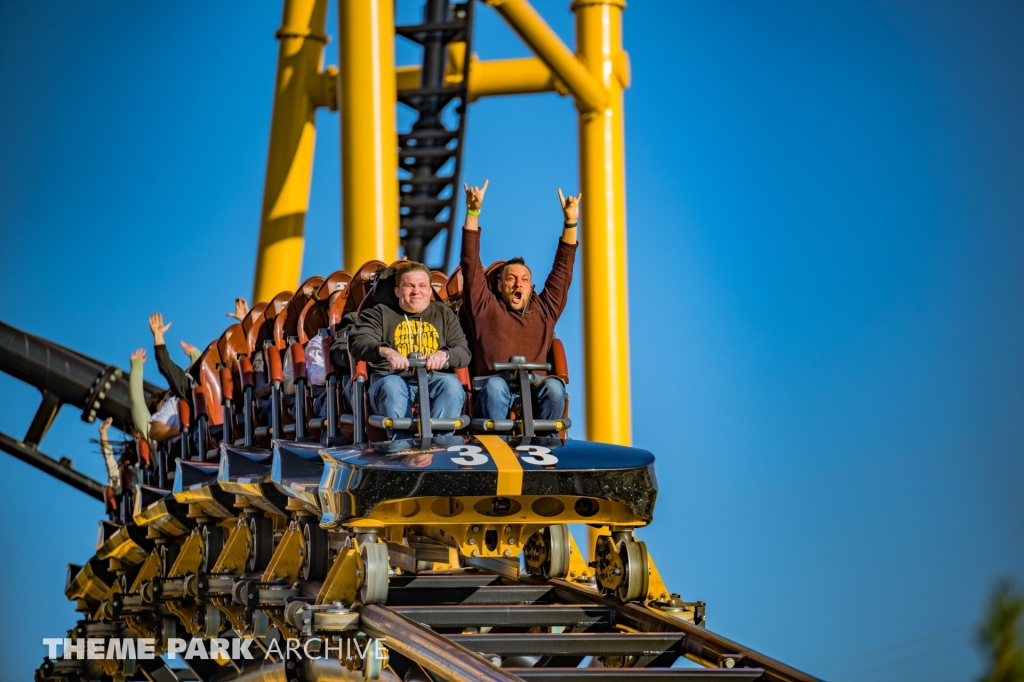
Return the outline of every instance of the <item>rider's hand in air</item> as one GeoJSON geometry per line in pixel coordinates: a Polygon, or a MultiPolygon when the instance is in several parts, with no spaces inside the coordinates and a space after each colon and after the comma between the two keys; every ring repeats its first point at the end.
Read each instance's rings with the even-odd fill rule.
{"type": "Polygon", "coordinates": [[[390,348],[384,347],[380,347],[379,351],[382,356],[387,359],[394,371],[400,371],[409,369],[409,362],[406,356],[390,348]]]}
{"type": "Polygon", "coordinates": [[[130,356],[130,360],[139,360],[141,359],[144,363],[146,360],[146,350],[143,348],[139,348],[134,351],[130,356]]]}
{"type": "Polygon", "coordinates": [[[173,323],[169,322],[165,324],[161,313],[155,312],[149,317],[149,326],[154,338],[154,345],[164,345],[164,335],[173,323]]]}
{"type": "Polygon", "coordinates": [[[195,353],[199,353],[200,352],[198,348],[188,343],[183,340],[182,339],[179,343],[186,354],[191,360],[191,356],[195,353]]]}
{"type": "Polygon", "coordinates": [[[235,303],[235,312],[226,314],[226,316],[232,317],[240,321],[243,320],[250,310],[245,299],[241,297],[237,297],[235,303]]]}
{"type": "Polygon", "coordinates": [[[571,195],[567,197],[563,196],[562,190],[559,187],[558,193],[564,216],[565,223],[577,223],[579,215],[579,207],[582,196],[582,192],[575,197],[571,195]]]}
{"type": "Polygon", "coordinates": [[[482,187],[470,187],[464,182],[464,189],[466,193],[466,202],[467,210],[474,211],[480,211],[489,182],[486,178],[482,187]]]}
{"type": "Polygon", "coordinates": [[[99,431],[101,438],[106,439],[107,437],[108,430],[112,424],[112,418],[108,417],[101,423],[99,427],[99,431]]]}
{"type": "Polygon", "coordinates": [[[433,371],[442,369],[448,361],[448,353],[443,350],[438,350],[425,357],[426,369],[433,371]]]}

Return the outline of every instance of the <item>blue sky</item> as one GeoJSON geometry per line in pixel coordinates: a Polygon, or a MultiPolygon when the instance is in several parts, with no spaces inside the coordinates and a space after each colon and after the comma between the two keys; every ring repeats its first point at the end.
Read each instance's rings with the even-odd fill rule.
{"type": "MultiPolygon", "coordinates": [[[[671,588],[708,603],[709,628],[828,680],[970,680],[981,668],[970,640],[988,590],[999,575],[1024,579],[1024,351],[1024,5],[1017,2],[647,2],[633,2],[625,13],[625,42],[632,59],[633,83],[626,95],[627,165],[634,442],[656,453],[661,491],[654,524],[642,533],[671,588]]],[[[151,344],[144,318],[155,309],[174,322],[169,337],[203,345],[222,331],[233,297],[251,292],[280,12],[280,2],[157,3],[0,3],[0,319],[125,368],[132,349],[151,344]]],[[[547,270],[561,223],[554,189],[578,190],[575,115],[571,102],[554,94],[481,101],[470,108],[465,173],[469,181],[492,180],[485,207],[484,260],[524,254],[539,273],[547,270]]],[[[0,513],[4,517],[0,580],[8,587],[0,633],[1,679],[26,679],[45,653],[40,638],[60,636],[76,619],[63,595],[64,565],[91,556],[100,505],[8,456],[0,456],[0,513]]],[[[341,265],[338,115],[321,112],[303,272],[326,274],[341,265]]],[[[104,473],[93,429],[70,410],[62,414],[41,447],[99,479],[104,473]]],[[[36,390],[0,376],[0,430],[21,437],[39,400],[36,390]]],[[[526,50],[488,7],[479,6],[475,50],[484,58],[526,56],[526,50]]],[[[573,358],[572,394],[582,396],[579,285],[558,328],[573,358]]],[[[570,45],[574,21],[563,0],[535,5],[570,45]]],[[[400,16],[415,17],[417,2],[399,1],[400,16]]],[[[412,62],[416,52],[400,45],[399,61],[412,62]]],[[[579,400],[573,417],[583,435],[579,400]]]]}

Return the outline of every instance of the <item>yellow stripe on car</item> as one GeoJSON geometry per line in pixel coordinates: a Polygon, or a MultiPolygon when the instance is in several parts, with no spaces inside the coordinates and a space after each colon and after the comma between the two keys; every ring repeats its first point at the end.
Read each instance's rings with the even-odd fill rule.
{"type": "Polygon", "coordinates": [[[495,463],[498,471],[497,496],[522,495],[523,468],[516,454],[501,437],[493,435],[478,435],[477,439],[484,447],[495,463]]]}

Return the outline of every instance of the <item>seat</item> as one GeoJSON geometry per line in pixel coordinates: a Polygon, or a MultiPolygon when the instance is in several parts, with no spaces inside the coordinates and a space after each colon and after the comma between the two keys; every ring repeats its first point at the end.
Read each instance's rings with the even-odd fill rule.
{"type": "Polygon", "coordinates": [[[306,417],[312,408],[312,398],[305,371],[305,342],[300,334],[300,318],[310,304],[316,305],[316,295],[326,279],[321,276],[315,276],[309,278],[301,284],[286,306],[283,312],[275,318],[274,327],[275,347],[282,352],[283,360],[291,359],[293,385],[295,389],[294,396],[294,403],[291,414],[282,404],[282,420],[283,437],[306,439],[306,417]]]}
{"type": "Polygon", "coordinates": [[[314,276],[303,282],[289,300],[283,311],[274,318],[273,338],[276,346],[284,349],[287,337],[298,337],[299,317],[308,301],[312,300],[316,292],[325,279],[320,276],[314,276]]]}
{"type": "MultiPolygon", "coordinates": [[[[366,392],[370,379],[368,368],[364,361],[358,361],[350,356],[350,375],[355,384],[353,388],[353,398],[363,409],[356,409],[356,414],[343,414],[340,421],[346,428],[354,442],[364,442],[368,436],[370,440],[384,439],[386,435],[378,420],[371,421],[368,399],[366,392]]],[[[386,269],[392,273],[399,267],[408,261],[401,259],[385,267],[376,267],[373,278],[361,278],[360,281],[365,282],[366,292],[355,309],[357,315],[366,309],[380,303],[395,303],[393,276],[380,280],[381,270],[386,269]]],[[[448,278],[442,273],[433,270],[431,277],[434,300],[443,301],[440,293],[448,283],[448,278]]],[[[466,391],[467,401],[469,397],[470,381],[467,368],[461,368],[454,371],[466,391]]],[[[350,303],[358,292],[353,284],[348,299],[350,303]]],[[[362,267],[359,272],[366,270],[368,264],[362,267]]]]}
{"type": "Polygon", "coordinates": [[[362,265],[353,275],[344,304],[340,310],[335,311],[335,306],[331,306],[331,318],[330,323],[334,325],[338,324],[343,316],[351,312],[356,312],[373,286],[378,272],[386,268],[386,264],[378,260],[372,260],[362,265]]]}
{"type": "Polygon", "coordinates": [[[191,405],[194,425],[199,452],[193,454],[192,458],[202,462],[210,458],[211,446],[215,459],[217,441],[211,437],[210,427],[220,427],[223,423],[224,413],[222,407],[221,378],[220,374],[221,358],[218,349],[218,340],[210,343],[189,372],[194,380],[191,405]]]}
{"type": "Polygon", "coordinates": [[[346,271],[340,270],[332,274],[323,281],[311,298],[307,301],[299,315],[297,327],[297,335],[301,343],[305,344],[322,329],[329,326],[329,313],[332,301],[340,298],[342,308],[353,276],[346,271]]]}
{"type": "Polygon", "coordinates": [[[325,301],[329,299],[331,295],[348,287],[353,278],[353,275],[344,270],[337,270],[326,278],[315,293],[315,298],[321,301],[325,301]]]}
{"type": "Polygon", "coordinates": [[[432,270],[431,273],[431,281],[432,287],[437,294],[440,295],[440,293],[446,285],[449,277],[440,271],[432,270]]]}
{"type": "Polygon", "coordinates": [[[457,313],[459,312],[461,305],[463,289],[463,278],[461,270],[461,266],[458,266],[453,272],[444,285],[438,293],[442,301],[457,313]]]}
{"type": "Polygon", "coordinates": [[[505,265],[506,261],[504,260],[500,260],[494,262],[486,268],[485,273],[487,284],[491,291],[497,292],[498,288],[500,272],[501,268],[505,265]]]}
{"type": "MultiPolygon", "coordinates": [[[[194,363],[190,371],[194,383],[193,388],[193,398],[198,390],[203,394],[205,405],[208,411],[213,411],[209,415],[213,424],[221,424],[221,418],[213,407],[221,404],[221,393],[218,367],[221,363],[221,359],[218,349],[218,341],[213,341],[202,352],[198,361],[194,363]]],[[[192,403],[193,413],[197,418],[201,412],[194,398],[192,403]]]]}
{"type": "Polygon", "coordinates": [[[238,354],[246,354],[249,352],[243,325],[240,323],[230,325],[221,335],[216,342],[218,353],[224,366],[233,369],[238,354]]]}
{"type": "MultiPolygon", "coordinates": [[[[252,318],[246,333],[246,344],[248,351],[247,363],[236,364],[236,380],[243,393],[248,386],[247,382],[255,378],[252,372],[252,360],[256,353],[263,353],[265,344],[269,342],[276,349],[277,353],[266,353],[265,358],[265,370],[268,377],[274,363],[279,367],[284,348],[284,342],[278,347],[275,337],[275,326],[280,315],[282,325],[287,315],[286,311],[293,296],[293,292],[285,291],[274,296],[269,303],[261,304],[262,311],[254,316],[252,310],[243,321],[243,330],[246,326],[245,321],[252,318]],[[271,355],[276,355],[276,361],[271,361],[271,355]]],[[[262,430],[257,426],[255,415],[248,415],[252,423],[250,427],[258,433],[262,430]]],[[[250,406],[243,399],[243,412],[250,406]]],[[[268,445],[270,440],[261,436],[268,445]]],[[[309,290],[314,290],[314,285],[310,285],[309,290]]],[[[283,326],[279,326],[278,331],[283,330],[283,326]]],[[[265,429],[261,433],[267,433],[265,429]]]]}
{"type": "MultiPolygon", "coordinates": [[[[469,314],[469,310],[462,307],[464,287],[464,279],[459,266],[449,279],[449,283],[444,292],[448,297],[446,301],[458,314],[463,328],[467,333],[467,338],[473,338],[474,324],[469,314]],[[455,302],[449,302],[453,297],[455,302]]],[[[506,261],[499,259],[485,269],[485,276],[489,289],[496,292],[500,270],[506,261]]]]}
{"type": "Polygon", "coordinates": [[[249,332],[250,346],[250,351],[261,350],[265,341],[274,341],[274,326],[277,316],[285,311],[293,295],[291,291],[284,291],[273,297],[264,310],[262,316],[256,320],[249,332]]]}
{"type": "MultiPolygon", "coordinates": [[[[231,426],[230,443],[241,434],[235,422],[234,417],[236,409],[242,405],[243,395],[241,382],[233,379],[240,355],[247,356],[249,352],[243,329],[243,324],[232,324],[223,332],[216,342],[217,351],[220,358],[220,364],[218,369],[221,400],[230,399],[231,405],[223,405],[222,427],[224,422],[231,426]]],[[[209,409],[215,409],[213,405],[209,409]]]]}
{"type": "Polygon", "coordinates": [[[254,305],[240,322],[242,326],[243,333],[247,339],[250,330],[257,320],[262,314],[267,307],[267,303],[264,302],[254,305]]]}

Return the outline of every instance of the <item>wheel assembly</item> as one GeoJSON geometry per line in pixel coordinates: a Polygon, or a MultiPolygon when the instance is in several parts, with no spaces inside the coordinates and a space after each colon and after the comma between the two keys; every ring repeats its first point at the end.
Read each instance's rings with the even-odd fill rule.
{"type": "Polygon", "coordinates": [[[221,526],[215,525],[207,525],[202,528],[203,551],[201,567],[202,572],[207,573],[211,572],[216,563],[224,545],[224,530],[221,526]]]}
{"type": "Polygon", "coordinates": [[[329,541],[327,532],[314,521],[304,524],[302,533],[306,548],[302,566],[302,578],[307,581],[321,581],[327,576],[328,562],[328,551],[329,541]]]}
{"type": "Polygon", "coordinates": [[[389,567],[387,544],[378,542],[369,542],[359,545],[362,575],[362,580],[359,591],[360,601],[365,604],[380,604],[385,602],[387,598],[390,566],[389,567]]]}
{"type": "Polygon", "coordinates": [[[252,571],[264,570],[268,565],[273,554],[273,521],[265,517],[254,517],[249,520],[248,527],[252,545],[250,551],[248,561],[248,568],[252,571]]]}
{"type": "Polygon", "coordinates": [[[205,604],[204,627],[204,633],[206,638],[214,638],[218,636],[222,628],[222,617],[220,609],[212,603],[205,604]]]}
{"type": "Polygon", "coordinates": [[[533,534],[528,541],[524,548],[524,556],[526,564],[531,573],[546,578],[564,578],[568,572],[570,553],[569,529],[564,523],[547,527],[533,534]]]}
{"type": "Polygon", "coordinates": [[[626,578],[615,591],[621,601],[626,602],[641,600],[646,596],[648,590],[649,570],[646,546],[642,541],[623,541],[619,547],[619,555],[625,568],[625,574],[626,578]]]}
{"type": "Polygon", "coordinates": [[[647,594],[650,571],[645,543],[633,539],[629,536],[621,537],[617,540],[610,536],[601,536],[597,539],[596,550],[597,569],[596,574],[601,589],[605,594],[614,595],[624,602],[642,600],[647,594]]]}

